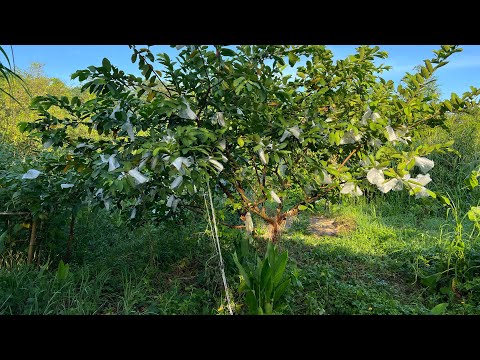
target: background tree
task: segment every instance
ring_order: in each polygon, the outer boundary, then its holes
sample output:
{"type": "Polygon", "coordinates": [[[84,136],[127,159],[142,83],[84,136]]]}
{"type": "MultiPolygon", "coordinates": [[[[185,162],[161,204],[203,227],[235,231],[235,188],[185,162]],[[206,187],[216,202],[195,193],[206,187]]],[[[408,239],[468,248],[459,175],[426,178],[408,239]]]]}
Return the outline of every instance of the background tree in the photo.
{"type": "MultiPolygon", "coordinates": [[[[51,78],[46,76],[43,69],[43,64],[36,63],[32,63],[28,69],[24,70],[18,69],[16,73],[23,81],[7,81],[7,79],[0,79],[0,87],[9,88],[9,94],[3,93],[0,94],[0,133],[2,137],[2,141],[15,145],[18,151],[31,152],[36,149],[38,150],[40,143],[34,138],[30,138],[20,132],[17,125],[21,122],[28,122],[33,121],[36,117],[36,112],[30,109],[30,103],[33,96],[44,96],[48,94],[59,97],[64,96],[73,96],[79,91],[69,87],[57,78],[51,78]],[[28,92],[24,89],[28,88],[28,92]]],[[[60,109],[52,109],[52,112],[58,116],[67,115],[60,109]]],[[[85,100],[93,95],[85,94],[82,95],[85,100]]],[[[81,129],[77,129],[73,132],[78,135],[81,129]]],[[[86,129],[83,129],[83,135],[87,134],[86,129]]]]}

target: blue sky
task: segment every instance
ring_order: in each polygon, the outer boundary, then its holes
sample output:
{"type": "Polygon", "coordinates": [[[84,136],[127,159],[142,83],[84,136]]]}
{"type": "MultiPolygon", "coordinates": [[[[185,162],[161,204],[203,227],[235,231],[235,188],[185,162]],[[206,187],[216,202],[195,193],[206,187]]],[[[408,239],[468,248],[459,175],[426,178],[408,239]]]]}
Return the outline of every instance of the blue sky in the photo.
{"type": "MultiPolygon", "coordinates": [[[[139,74],[136,65],[131,63],[130,58],[132,53],[127,45],[13,45],[15,65],[25,70],[33,62],[43,63],[46,76],[59,78],[71,86],[79,83],[70,80],[70,75],[78,69],[83,69],[91,65],[100,65],[103,57],[109,58],[112,63],[128,73],[139,74]]],[[[464,92],[469,90],[470,85],[480,88],[480,45],[462,45],[463,52],[455,54],[451,57],[451,62],[437,71],[438,83],[443,96],[448,96],[452,91],[460,95],[464,92]]],[[[385,79],[398,82],[406,71],[411,71],[416,64],[424,64],[422,60],[433,57],[432,51],[440,46],[430,45],[381,45],[382,50],[388,51],[389,57],[383,62],[394,68],[382,75],[385,79]]],[[[333,45],[328,47],[334,52],[335,58],[343,58],[355,52],[356,45],[333,45]]],[[[153,53],[166,52],[173,58],[178,51],[165,45],[154,46],[153,53]]],[[[4,46],[5,50],[9,51],[9,46],[4,46]]]]}

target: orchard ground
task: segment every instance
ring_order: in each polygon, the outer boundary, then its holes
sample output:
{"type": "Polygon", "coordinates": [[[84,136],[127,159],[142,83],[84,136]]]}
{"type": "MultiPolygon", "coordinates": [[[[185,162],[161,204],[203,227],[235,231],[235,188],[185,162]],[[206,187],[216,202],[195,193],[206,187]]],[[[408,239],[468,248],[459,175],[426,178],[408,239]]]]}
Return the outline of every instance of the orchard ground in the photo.
{"type": "MultiPolygon", "coordinates": [[[[67,278],[61,282],[57,275],[57,265],[61,256],[48,259],[40,270],[26,267],[13,251],[3,257],[0,275],[2,304],[0,310],[1,314],[226,314],[226,306],[213,245],[205,233],[206,222],[200,217],[183,224],[170,223],[157,227],[148,227],[132,230],[102,211],[95,213],[85,211],[78,220],[77,241],[67,278]]],[[[355,223],[355,228],[334,236],[319,236],[309,231],[311,214],[304,212],[294,219],[283,235],[280,247],[289,251],[289,263],[286,271],[292,278],[292,285],[286,294],[283,314],[429,314],[432,308],[445,300],[443,295],[422,284],[420,273],[444,254],[449,232],[456,225],[442,216],[434,214],[425,206],[412,199],[392,194],[391,199],[377,199],[369,203],[364,200],[347,200],[326,210],[324,204],[318,204],[316,213],[343,223],[355,223]]],[[[480,314],[480,308],[475,289],[452,299],[446,309],[446,314],[480,314]]],[[[225,254],[231,252],[233,243],[240,235],[239,230],[223,229],[220,233],[225,254]]],[[[238,276],[231,257],[226,254],[225,259],[229,284],[232,289],[238,286],[238,276]]],[[[478,247],[478,238],[468,246],[478,247]]],[[[241,310],[241,301],[237,297],[235,301],[241,310]]],[[[259,237],[258,241],[261,245],[265,240],[259,237]]]]}

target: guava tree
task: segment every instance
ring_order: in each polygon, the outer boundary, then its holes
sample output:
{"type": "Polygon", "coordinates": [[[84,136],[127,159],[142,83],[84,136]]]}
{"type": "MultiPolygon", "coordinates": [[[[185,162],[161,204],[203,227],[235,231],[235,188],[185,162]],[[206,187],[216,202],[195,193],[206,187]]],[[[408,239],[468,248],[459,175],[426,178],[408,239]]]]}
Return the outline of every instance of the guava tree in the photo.
{"type": "Polygon", "coordinates": [[[93,178],[103,199],[128,210],[133,218],[143,214],[163,216],[194,207],[201,189],[205,188],[207,182],[226,197],[226,204],[232,209],[259,217],[271,226],[273,242],[278,238],[280,227],[286,218],[306,209],[319,199],[341,194],[360,195],[367,186],[385,193],[404,189],[417,197],[437,196],[425,187],[431,180],[428,171],[435,165],[426,156],[432,152],[448,150],[451,144],[413,147],[411,141],[419,127],[442,125],[450,111],[465,111],[474,104],[479,91],[473,87],[461,97],[453,93],[450,100],[440,101],[425,90],[437,69],[447,64],[447,58],[462,50],[456,46],[443,46],[413,74],[407,73],[398,87],[380,76],[388,67],[376,63],[388,55],[377,47],[359,46],[356,53],[343,60],[334,61],[332,52],[324,46],[189,46],[177,46],[178,55],[174,61],[165,53],[154,55],[149,48],[138,49],[132,45],[132,62],[138,62],[142,77],[126,74],[104,58],[101,66],[91,66],[71,76],[84,82],[83,89],[97,96],[84,103],[77,98],[39,97],[33,102],[40,118],[22,127],[41,136],[43,142],[70,151],[68,165],[93,178]],[[69,129],[82,126],[103,136],[101,141],[73,136],[69,129]],[[68,116],[58,117],[51,113],[52,106],[68,111],[68,116]]]}
{"type": "Polygon", "coordinates": [[[70,258],[74,232],[75,217],[81,206],[92,199],[88,186],[91,176],[85,176],[65,165],[67,155],[50,152],[43,152],[35,157],[28,157],[24,159],[10,159],[7,169],[0,166],[0,202],[2,206],[0,212],[6,214],[28,214],[31,223],[29,248],[27,262],[31,263],[36,249],[38,229],[41,222],[47,226],[52,218],[59,215],[66,216],[70,219],[69,235],[66,247],[66,258],[70,258]]]}

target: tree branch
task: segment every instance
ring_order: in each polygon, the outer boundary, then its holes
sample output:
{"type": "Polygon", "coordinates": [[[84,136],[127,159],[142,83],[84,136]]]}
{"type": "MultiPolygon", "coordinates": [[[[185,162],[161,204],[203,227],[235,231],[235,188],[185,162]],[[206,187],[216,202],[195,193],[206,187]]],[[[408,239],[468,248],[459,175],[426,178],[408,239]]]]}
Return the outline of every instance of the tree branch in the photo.
{"type": "Polygon", "coordinates": [[[234,229],[241,229],[247,227],[244,225],[236,225],[228,224],[223,222],[219,222],[220,224],[228,227],[234,229]]]}
{"type": "MultiPolygon", "coordinates": [[[[258,172],[258,169],[256,163],[256,157],[254,154],[252,157],[253,163],[253,167],[254,167],[257,178],[258,183],[260,187],[260,189],[264,197],[266,198],[266,195],[264,190],[264,186],[265,186],[264,182],[262,183],[260,176],[258,172]]],[[[264,168],[265,170],[265,167],[264,168]]]]}
{"type": "Polygon", "coordinates": [[[338,170],[340,170],[348,161],[361,147],[364,144],[359,144],[347,157],[342,163],[339,167],[338,170]]]}
{"type": "Polygon", "coordinates": [[[322,188],[326,189],[321,193],[317,193],[316,195],[306,199],[303,201],[299,203],[289,210],[282,215],[281,217],[285,218],[293,216],[297,214],[299,210],[298,211],[299,206],[307,204],[317,200],[325,194],[336,187],[335,185],[328,187],[326,186],[322,188]]]}
{"type": "MultiPolygon", "coordinates": [[[[164,83],[160,77],[156,72],[154,69],[153,72],[155,76],[160,82],[164,87],[167,90],[169,98],[172,98],[172,95],[169,89],[164,83]]],[[[144,55],[143,55],[138,52],[137,51],[138,56],[139,56],[143,59],[145,63],[148,63],[144,55]]],[[[134,50],[136,50],[135,46],[134,45],[134,50]]],[[[149,65],[151,65],[150,63],[149,65]]],[[[153,66],[152,67],[153,69],[153,66]]]]}

